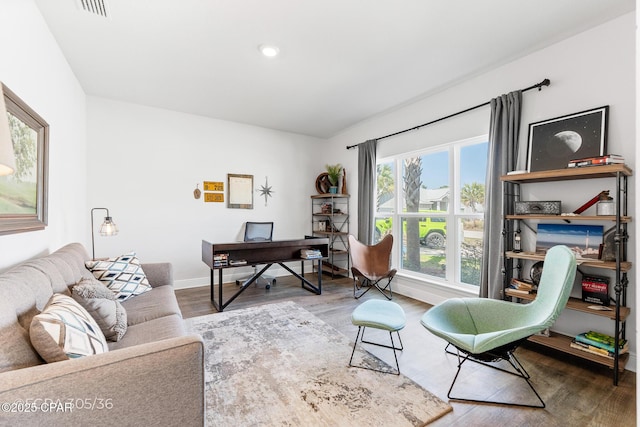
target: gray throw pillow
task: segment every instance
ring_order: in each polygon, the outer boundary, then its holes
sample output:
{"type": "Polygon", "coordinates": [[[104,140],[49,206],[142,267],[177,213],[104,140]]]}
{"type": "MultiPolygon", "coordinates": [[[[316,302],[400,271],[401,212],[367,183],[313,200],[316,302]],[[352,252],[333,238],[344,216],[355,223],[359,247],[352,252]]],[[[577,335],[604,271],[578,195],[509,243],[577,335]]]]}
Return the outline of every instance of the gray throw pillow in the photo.
{"type": "Polygon", "coordinates": [[[127,316],[126,311],[117,298],[115,293],[99,281],[94,279],[83,278],[71,288],[71,295],[92,317],[96,322],[102,331],[106,339],[110,341],[118,341],[123,337],[127,329],[127,316]]]}

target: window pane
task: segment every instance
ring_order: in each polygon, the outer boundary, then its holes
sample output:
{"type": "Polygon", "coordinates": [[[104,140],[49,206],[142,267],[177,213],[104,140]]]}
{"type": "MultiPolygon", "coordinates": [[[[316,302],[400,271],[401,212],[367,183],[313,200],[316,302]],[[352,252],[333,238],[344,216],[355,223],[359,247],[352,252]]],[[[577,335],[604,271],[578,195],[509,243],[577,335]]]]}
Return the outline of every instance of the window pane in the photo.
{"type": "Polygon", "coordinates": [[[393,221],[391,217],[375,217],[375,225],[373,243],[377,243],[383,239],[387,234],[392,234],[392,223],[393,221]]]}
{"type": "Polygon", "coordinates": [[[448,150],[411,158],[406,158],[403,163],[403,212],[447,212],[450,198],[449,183],[449,155],[448,150]]]}
{"type": "Polygon", "coordinates": [[[401,268],[438,277],[444,278],[446,271],[446,218],[442,217],[425,217],[421,218],[403,217],[401,235],[402,233],[401,246],[402,253],[401,260],[401,268]]]}
{"type": "Polygon", "coordinates": [[[484,212],[485,185],[487,157],[487,151],[488,143],[483,143],[465,146],[460,149],[460,183],[461,187],[460,192],[460,209],[462,213],[479,213],[484,212]]]}
{"type": "Polygon", "coordinates": [[[460,266],[460,279],[462,283],[478,286],[480,285],[480,276],[482,259],[483,243],[483,235],[484,219],[462,218],[459,224],[462,235],[460,253],[461,253],[460,266]]]}
{"type": "Polygon", "coordinates": [[[391,213],[395,211],[395,183],[394,179],[395,175],[395,166],[393,161],[377,165],[376,201],[376,212],[386,212],[391,213]]]}

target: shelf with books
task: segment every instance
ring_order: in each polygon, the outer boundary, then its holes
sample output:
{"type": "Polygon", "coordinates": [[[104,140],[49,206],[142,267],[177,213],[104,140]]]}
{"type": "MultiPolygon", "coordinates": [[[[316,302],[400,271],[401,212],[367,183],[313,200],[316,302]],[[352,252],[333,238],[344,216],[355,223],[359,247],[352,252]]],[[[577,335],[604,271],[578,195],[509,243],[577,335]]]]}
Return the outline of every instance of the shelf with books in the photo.
{"type": "Polygon", "coordinates": [[[350,233],[338,231],[314,231],[314,234],[324,236],[338,235],[342,236],[346,236],[350,233]]]}
{"type": "MultiPolygon", "coordinates": [[[[503,295],[505,299],[514,298],[521,302],[535,300],[536,294],[510,289],[512,277],[521,277],[527,263],[544,261],[547,245],[563,242],[580,254],[577,260],[581,275],[596,277],[588,270],[583,272],[582,267],[599,271],[610,279],[605,283],[609,288],[598,287],[600,298],[599,302],[607,303],[609,296],[613,297],[613,305],[608,306],[611,310],[596,310],[598,304],[586,302],[576,298],[569,298],[566,309],[613,319],[613,331],[608,332],[619,340],[626,339],[626,321],[631,312],[627,305],[627,290],[632,263],[628,259],[628,224],[633,220],[628,214],[628,177],[633,175],[632,170],[624,163],[607,164],[572,167],[564,169],[513,173],[502,176],[504,200],[503,224],[504,270],[503,295]],[[568,215],[514,214],[523,194],[535,198],[536,192],[545,188],[534,186],[522,193],[525,184],[604,178],[615,179],[613,198],[617,203],[612,211],[606,211],[607,215],[568,215]],[[530,220],[539,222],[535,240],[527,245],[521,233],[520,226],[530,220]],[[584,246],[577,246],[570,239],[562,240],[567,234],[586,233],[586,238],[584,246]],[[605,233],[602,225],[584,224],[590,222],[614,222],[613,226],[605,233]],[[529,248],[535,248],[535,252],[513,251],[513,247],[520,249],[522,244],[529,248]],[[561,222],[576,223],[567,225],[566,229],[558,226],[561,222]],[[601,236],[600,246],[593,236],[601,236]],[[609,292],[615,292],[614,298],[609,292]]],[[[569,354],[598,362],[613,368],[613,384],[618,385],[619,371],[623,370],[629,354],[618,354],[611,358],[589,353],[581,349],[571,347],[572,338],[555,334],[550,338],[535,335],[531,340],[569,354]]],[[[567,191],[571,191],[571,187],[567,185],[567,191]]],[[[582,212],[579,208],[576,213],[582,212]]]]}
{"type": "MultiPolygon", "coordinates": [[[[540,335],[532,335],[528,340],[534,343],[560,351],[564,353],[569,354],[606,366],[610,368],[614,368],[615,360],[610,358],[595,354],[590,353],[570,346],[574,338],[567,336],[551,332],[551,336],[547,337],[540,335]]],[[[621,372],[623,371],[629,358],[629,353],[619,355],[618,360],[618,371],[621,372]]]]}
{"type": "Polygon", "coordinates": [[[626,164],[614,164],[601,166],[578,168],[572,168],[533,172],[529,173],[509,174],[501,176],[501,181],[510,182],[527,182],[531,183],[568,180],[616,177],[619,173],[624,176],[632,176],[632,171],[626,164]]]}
{"type": "MultiPolygon", "coordinates": [[[[612,310],[606,310],[587,308],[592,306],[596,306],[596,304],[584,302],[580,299],[571,297],[566,306],[567,309],[604,317],[614,320],[616,316],[615,311],[615,306],[607,306],[612,310]]],[[[511,297],[529,301],[533,301],[536,297],[536,293],[523,294],[511,289],[506,289],[505,291],[506,295],[511,297]]],[[[630,313],[630,307],[620,307],[620,321],[625,321],[630,313]]]]}
{"type": "MultiPolygon", "coordinates": [[[[551,220],[574,221],[599,221],[616,222],[616,215],[558,215],[526,214],[528,215],[520,214],[518,215],[506,215],[505,218],[512,220],[551,220]]],[[[632,221],[631,216],[621,216],[620,221],[624,223],[628,223],[632,221]]]]}
{"type": "Polygon", "coordinates": [[[331,275],[332,277],[336,275],[347,276],[350,269],[350,263],[348,243],[349,227],[349,194],[336,194],[328,193],[326,194],[311,195],[312,207],[312,232],[313,236],[320,236],[329,238],[329,251],[328,258],[323,264],[322,271],[331,275]]]}
{"type": "MultiPolygon", "coordinates": [[[[604,261],[596,259],[582,258],[577,261],[579,266],[592,267],[610,270],[617,270],[616,261],[604,261]]],[[[527,252],[520,252],[508,251],[504,254],[508,257],[506,258],[517,259],[530,260],[543,261],[545,254],[543,253],[527,252]]],[[[622,272],[626,272],[630,271],[632,267],[632,263],[628,261],[622,261],[620,264],[620,268],[622,272]]]]}

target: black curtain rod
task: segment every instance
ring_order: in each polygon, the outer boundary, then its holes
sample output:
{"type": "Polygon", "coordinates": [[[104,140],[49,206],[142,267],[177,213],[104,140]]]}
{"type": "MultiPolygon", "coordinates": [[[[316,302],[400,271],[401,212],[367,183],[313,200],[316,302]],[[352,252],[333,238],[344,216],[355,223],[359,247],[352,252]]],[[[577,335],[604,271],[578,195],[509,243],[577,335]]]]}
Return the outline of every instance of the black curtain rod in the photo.
{"type": "MultiPolygon", "coordinates": [[[[489,105],[491,101],[486,102],[466,109],[432,121],[407,129],[377,138],[378,141],[407,132],[420,129],[421,128],[465,113],[485,106],[489,105]]],[[[521,90],[523,92],[525,92],[536,88],[540,91],[543,86],[550,86],[550,79],[545,79],[541,82],[533,85],[521,90]]],[[[354,148],[360,145],[360,143],[345,147],[348,149],[354,148]]]]}

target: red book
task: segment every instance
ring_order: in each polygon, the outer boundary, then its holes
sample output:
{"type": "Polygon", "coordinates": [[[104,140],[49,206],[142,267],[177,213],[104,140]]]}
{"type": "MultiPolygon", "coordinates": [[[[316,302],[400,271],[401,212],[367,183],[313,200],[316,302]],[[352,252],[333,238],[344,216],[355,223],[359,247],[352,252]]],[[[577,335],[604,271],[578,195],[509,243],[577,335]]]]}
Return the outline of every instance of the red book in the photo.
{"type": "Polygon", "coordinates": [[[604,305],[608,306],[610,302],[609,297],[609,278],[597,276],[583,275],[582,280],[582,300],[586,302],[604,305]]]}

